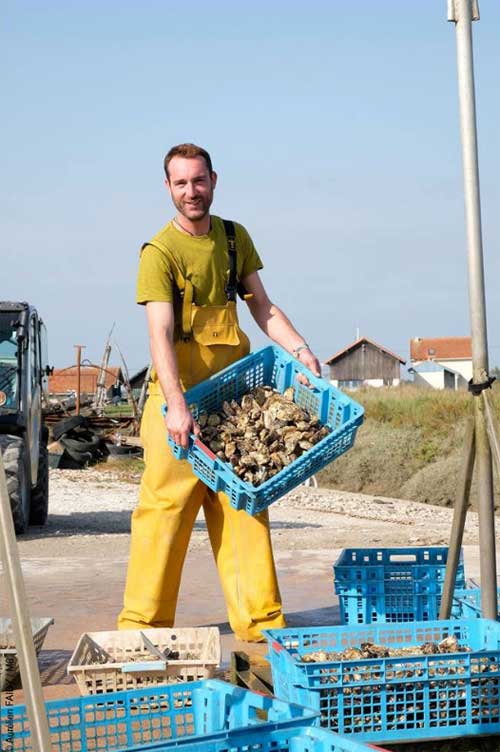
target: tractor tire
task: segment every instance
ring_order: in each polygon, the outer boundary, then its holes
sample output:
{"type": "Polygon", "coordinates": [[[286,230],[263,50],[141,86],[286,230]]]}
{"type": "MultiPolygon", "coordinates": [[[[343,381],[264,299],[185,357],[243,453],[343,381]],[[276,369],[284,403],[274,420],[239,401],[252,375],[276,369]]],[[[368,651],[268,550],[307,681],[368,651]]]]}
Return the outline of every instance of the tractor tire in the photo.
{"type": "Polygon", "coordinates": [[[31,493],[29,525],[41,526],[45,525],[48,515],[49,489],[49,473],[48,450],[46,441],[44,442],[42,436],[42,441],[40,445],[37,483],[31,493]]]}
{"type": "Polygon", "coordinates": [[[11,435],[0,435],[0,451],[3,461],[14,526],[16,534],[20,535],[26,532],[28,528],[30,513],[30,485],[25,446],[23,438],[11,435]]]}
{"type": "Polygon", "coordinates": [[[57,441],[66,433],[84,424],[86,421],[85,417],[81,415],[75,415],[57,422],[52,429],[52,435],[54,440],[57,441]]]}

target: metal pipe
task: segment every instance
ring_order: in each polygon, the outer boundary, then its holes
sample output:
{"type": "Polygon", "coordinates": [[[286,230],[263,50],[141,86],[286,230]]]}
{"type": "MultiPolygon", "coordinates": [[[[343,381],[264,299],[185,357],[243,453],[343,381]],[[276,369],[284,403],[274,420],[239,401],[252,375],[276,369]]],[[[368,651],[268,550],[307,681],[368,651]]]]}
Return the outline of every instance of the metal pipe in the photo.
{"type": "MultiPolygon", "coordinates": [[[[473,368],[473,384],[482,384],[488,380],[488,357],[480,199],[472,40],[472,21],[480,18],[476,0],[451,0],[448,4],[448,19],[455,22],[456,32],[458,80],[464,185],[465,211],[468,253],[469,304],[471,325],[473,368]]],[[[483,615],[488,618],[497,618],[496,565],[494,523],[494,511],[491,454],[488,441],[483,402],[479,397],[474,398],[474,409],[476,432],[476,463],[478,486],[479,535],[483,615]]]]}
{"type": "Polygon", "coordinates": [[[31,746],[35,752],[50,752],[51,748],[50,736],[33,638],[30,618],[21,566],[18,552],[3,462],[0,455],[0,550],[7,586],[13,630],[31,733],[31,746]]]}
{"type": "Polygon", "coordinates": [[[475,450],[475,432],[474,421],[472,418],[467,421],[467,425],[464,443],[464,461],[462,465],[454,508],[454,513],[450,535],[445,578],[440,606],[439,619],[450,619],[451,610],[455,588],[456,576],[462,543],[467,511],[469,505],[470,491],[474,466],[475,450]]]}

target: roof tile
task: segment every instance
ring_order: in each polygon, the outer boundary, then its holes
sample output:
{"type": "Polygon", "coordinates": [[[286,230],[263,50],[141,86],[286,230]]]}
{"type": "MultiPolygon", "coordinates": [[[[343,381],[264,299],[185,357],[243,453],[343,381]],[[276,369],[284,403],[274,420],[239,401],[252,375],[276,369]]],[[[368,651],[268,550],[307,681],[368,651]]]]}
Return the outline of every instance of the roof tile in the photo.
{"type": "Polygon", "coordinates": [[[457,359],[472,359],[471,337],[417,338],[410,340],[410,358],[415,361],[432,360],[457,359]]]}

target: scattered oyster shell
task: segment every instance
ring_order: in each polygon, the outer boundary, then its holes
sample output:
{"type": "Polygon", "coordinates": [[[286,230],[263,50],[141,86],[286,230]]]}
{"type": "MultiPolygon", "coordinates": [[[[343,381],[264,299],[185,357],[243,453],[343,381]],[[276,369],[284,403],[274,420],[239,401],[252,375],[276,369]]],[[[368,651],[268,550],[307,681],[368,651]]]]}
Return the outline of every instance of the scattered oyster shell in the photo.
{"type": "Polygon", "coordinates": [[[289,386],[282,394],[268,386],[258,386],[239,400],[224,401],[219,411],[211,413],[202,412],[198,416],[197,421],[201,429],[200,439],[222,459],[231,463],[235,472],[240,478],[257,486],[269,479],[315,445],[331,431],[321,424],[318,418],[294,403],[295,389],[289,386]]]}

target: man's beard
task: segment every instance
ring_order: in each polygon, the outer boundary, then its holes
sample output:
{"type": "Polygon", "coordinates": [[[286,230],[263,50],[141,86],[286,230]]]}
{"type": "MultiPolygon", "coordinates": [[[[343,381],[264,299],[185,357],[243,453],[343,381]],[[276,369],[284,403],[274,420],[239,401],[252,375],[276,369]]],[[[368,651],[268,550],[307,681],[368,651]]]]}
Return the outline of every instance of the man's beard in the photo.
{"type": "Polygon", "coordinates": [[[210,195],[198,197],[197,201],[195,205],[191,205],[187,202],[181,201],[173,201],[174,204],[179,213],[189,221],[198,221],[204,218],[208,213],[213,200],[213,191],[210,195]]]}

